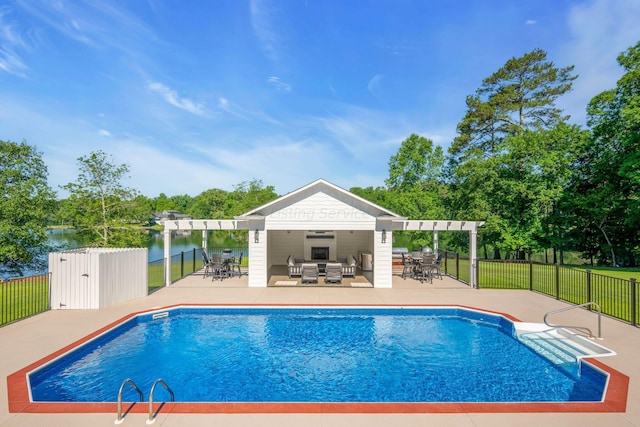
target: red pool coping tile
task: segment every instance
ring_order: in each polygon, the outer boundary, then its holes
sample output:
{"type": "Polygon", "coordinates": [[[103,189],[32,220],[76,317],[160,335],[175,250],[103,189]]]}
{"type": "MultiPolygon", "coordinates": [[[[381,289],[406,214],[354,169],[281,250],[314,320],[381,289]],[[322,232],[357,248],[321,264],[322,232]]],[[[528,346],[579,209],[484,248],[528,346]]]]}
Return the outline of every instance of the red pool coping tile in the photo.
{"type": "MultiPolygon", "coordinates": [[[[163,413],[196,413],[200,414],[217,413],[233,414],[260,413],[394,413],[402,414],[417,413],[518,413],[625,412],[627,404],[629,377],[594,358],[582,359],[608,374],[609,378],[603,401],[599,402],[417,402],[353,402],[215,402],[167,403],[157,402],[153,407],[163,413]]],[[[133,313],[119,319],[8,376],[7,383],[9,413],[117,413],[117,403],[47,402],[31,402],[28,388],[27,374],[52,360],[137,315],[180,307],[366,307],[449,307],[473,310],[502,316],[517,323],[520,320],[508,314],[474,307],[458,305],[400,304],[394,305],[360,304],[177,304],[133,313]]],[[[149,409],[148,402],[123,402],[123,413],[147,413],[149,409]]]]}

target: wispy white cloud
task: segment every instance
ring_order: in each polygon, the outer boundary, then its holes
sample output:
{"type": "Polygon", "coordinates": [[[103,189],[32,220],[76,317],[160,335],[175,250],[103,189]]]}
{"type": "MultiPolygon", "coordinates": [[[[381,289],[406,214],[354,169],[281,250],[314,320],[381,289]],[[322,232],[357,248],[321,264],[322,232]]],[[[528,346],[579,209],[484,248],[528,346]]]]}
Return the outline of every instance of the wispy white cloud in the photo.
{"type": "Polygon", "coordinates": [[[376,74],[369,82],[367,86],[368,91],[377,99],[380,100],[380,97],[379,97],[377,92],[378,90],[383,77],[381,74],[376,74]]]}
{"type": "Polygon", "coordinates": [[[104,129],[99,129],[98,134],[98,135],[102,136],[106,136],[107,137],[111,136],[111,133],[108,131],[104,129]]]}
{"type": "Polygon", "coordinates": [[[290,84],[283,82],[280,78],[275,76],[272,76],[267,78],[267,82],[274,86],[278,91],[282,91],[291,92],[292,88],[290,84]]]}
{"type": "Polygon", "coordinates": [[[270,0],[251,0],[250,6],[251,22],[254,32],[262,48],[267,56],[272,60],[277,60],[279,55],[279,51],[280,38],[274,22],[274,6],[270,0]]]}
{"type": "Polygon", "coordinates": [[[8,73],[16,75],[20,77],[26,77],[26,71],[28,67],[24,63],[19,55],[9,46],[0,45],[0,69],[8,73]]]}
{"type": "Polygon", "coordinates": [[[218,102],[217,107],[222,110],[234,116],[241,118],[245,120],[249,120],[248,116],[246,111],[236,105],[232,103],[226,98],[222,96],[218,98],[218,102]]]}
{"type": "Polygon", "coordinates": [[[36,2],[24,1],[16,4],[32,17],[45,24],[48,29],[52,29],[66,38],[95,49],[110,48],[116,49],[137,60],[146,55],[146,51],[154,44],[163,44],[162,40],[155,34],[153,30],[134,14],[123,7],[119,7],[113,2],[59,1],[48,1],[36,2]]]}
{"type": "Polygon", "coordinates": [[[272,125],[281,126],[282,123],[264,112],[260,111],[253,111],[242,107],[228,100],[227,98],[220,96],[218,99],[217,107],[221,110],[236,117],[246,120],[251,120],[257,123],[264,123],[272,125]]]}
{"type": "Polygon", "coordinates": [[[18,2],[19,6],[31,15],[66,37],[86,45],[97,46],[98,44],[94,38],[98,33],[97,29],[88,17],[84,17],[83,6],[80,2],[72,2],[68,3],[52,1],[53,2],[18,2]]]}
{"type": "Polygon", "coordinates": [[[186,111],[192,114],[204,117],[207,117],[207,112],[204,103],[197,103],[188,98],[180,97],[176,91],[161,83],[155,82],[148,82],[148,88],[154,92],[162,96],[165,101],[178,108],[186,111]]]}
{"type": "Polygon", "coordinates": [[[526,25],[533,25],[537,24],[537,21],[536,20],[532,20],[530,19],[525,22],[526,25]]]}
{"type": "Polygon", "coordinates": [[[0,8],[0,70],[22,77],[26,77],[26,71],[28,68],[21,57],[16,51],[16,49],[23,49],[27,47],[22,37],[15,27],[14,23],[9,22],[6,16],[10,11],[6,8],[0,8]]]}

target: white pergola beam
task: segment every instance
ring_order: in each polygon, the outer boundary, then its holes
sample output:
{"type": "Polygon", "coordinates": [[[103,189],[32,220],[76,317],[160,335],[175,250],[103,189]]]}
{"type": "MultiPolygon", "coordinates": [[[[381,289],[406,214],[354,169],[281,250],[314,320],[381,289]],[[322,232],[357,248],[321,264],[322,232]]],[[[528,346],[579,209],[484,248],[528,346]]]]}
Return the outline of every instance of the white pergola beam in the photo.
{"type": "Polygon", "coordinates": [[[394,231],[475,231],[484,224],[484,221],[457,221],[441,220],[435,221],[431,220],[427,221],[419,220],[405,220],[403,221],[393,221],[393,227],[394,231]]]}
{"type": "Polygon", "coordinates": [[[249,222],[245,220],[225,220],[209,219],[207,220],[167,220],[163,222],[164,229],[172,231],[177,230],[249,230],[249,222]]]}

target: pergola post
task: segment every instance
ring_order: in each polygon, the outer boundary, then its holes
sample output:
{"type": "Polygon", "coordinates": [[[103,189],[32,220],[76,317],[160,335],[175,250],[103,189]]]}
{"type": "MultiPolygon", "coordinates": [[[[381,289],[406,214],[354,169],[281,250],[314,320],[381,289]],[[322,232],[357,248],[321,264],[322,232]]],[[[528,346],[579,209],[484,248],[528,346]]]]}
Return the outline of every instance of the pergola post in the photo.
{"type": "Polygon", "coordinates": [[[165,285],[168,286],[171,284],[171,230],[165,226],[163,233],[164,235],[164,254],[165,266],[164,264],[165,270],[165,285]]]}
{"type": "Polygon", "coordinates": [[[476,268],[477,256],[477,228],[474,227],[474,229],[470,230],[470,255],[469,259],[470,269],[470,283],[469,283],[472,288],[476,288],[477,286],[476,268]]]}
{"type": "Polygon", "coordinates": [[[438,255],[438,232],[439,231],[435,230],[433,232],[433,250],[434,254],[438,255]]]}
{"type": "Polygon", "coordinates": [[[208,230],[204,229],[206,230],[202,230],[202,237],[201,246],[204,251],[207,252],[207,244],[208,230]]]}

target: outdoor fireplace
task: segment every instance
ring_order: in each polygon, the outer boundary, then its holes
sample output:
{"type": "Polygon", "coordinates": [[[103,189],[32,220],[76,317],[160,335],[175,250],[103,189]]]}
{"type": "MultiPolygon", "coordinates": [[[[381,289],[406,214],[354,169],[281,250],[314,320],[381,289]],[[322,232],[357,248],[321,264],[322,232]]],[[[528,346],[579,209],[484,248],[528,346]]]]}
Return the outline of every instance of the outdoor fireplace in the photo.
{"type": "Polygon", "coordinates": [[[314,260],[329,260],[329,247],[311,247],[311,259],[314,260]]]}

